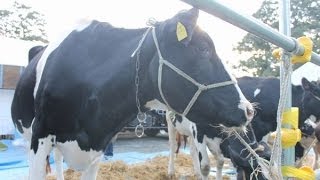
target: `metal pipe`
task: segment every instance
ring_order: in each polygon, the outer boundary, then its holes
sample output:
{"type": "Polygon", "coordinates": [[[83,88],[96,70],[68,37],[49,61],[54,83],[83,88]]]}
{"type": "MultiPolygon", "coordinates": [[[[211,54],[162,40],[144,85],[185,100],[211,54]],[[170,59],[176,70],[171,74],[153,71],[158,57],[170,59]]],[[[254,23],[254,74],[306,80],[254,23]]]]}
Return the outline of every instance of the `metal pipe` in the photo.
{"type": "MultiPolygon", "coordinates": [[[[272,28],[260,21],[251,16],[242,14],[237,12],[233,9],[224,5],[218,0],[180,0],[187,3],[202,10],[219,18],[242,29],[259,37],[279,47],[280,47],[289,52],[296,52],[296,55],[302,55],[304,51],[303,47],[297,44],[295,40],[280,33],[276,30],[272,28]]],[[[312,53],[311,62],[320,66],[320,57],[317,53],[312,53]]]]}
{"type": "MultiPolygon", "coordinates": [[[[291,10],[290,9],[290,0],[279,0],[279,32],[285,35],[290,37],[291,36],[290,19],[291,10]]],[[[282,59],[280,67],[280,81],[281,85],[285,80],[284,74],[287,73],[291,73],[292,71],[292,65],[290,62],[290,57],[292,56],[285,54],[283,54],[281,58],[283,58],[282,59]],[[289,64],[288,70],[284,67],[285,61],[289,61],[289,62],[286,63],[289,64]]],[[[294,166],[295,158],[295,147],[291,147],[286,149],[282,149],[281,164],[284,165],[290,166],[294,166]]],[[[288,86],[286,90],[288,92],[287,95],[285,105],[285,110],[289,110],[292,106],[292,87],[290,81],[291,83],[291,74],[289,74],[288,86]]],[[[282,125],[283,128],[292,128],[288,125],[282,125]]],[[[285,178],[283,179],[287,179],[289,178],[285,178]]]]}

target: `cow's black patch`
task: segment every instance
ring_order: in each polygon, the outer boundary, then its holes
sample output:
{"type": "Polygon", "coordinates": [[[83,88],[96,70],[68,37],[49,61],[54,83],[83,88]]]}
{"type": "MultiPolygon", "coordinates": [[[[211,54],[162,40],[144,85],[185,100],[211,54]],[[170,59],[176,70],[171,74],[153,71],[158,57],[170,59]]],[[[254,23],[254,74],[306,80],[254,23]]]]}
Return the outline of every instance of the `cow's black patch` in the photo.
{"type": "MultiPolygon", "coordinates": [[[[266,135],[270,132],[275,131],[277,126],[276,119],[278,105],[280,94],[280,80],[277,78],[269,78],[247,77],[238,78],[238,83],[243,93],[249,101],[257,103],[256,115],[252,121],[253,128],[258,142],[266,135]],[[259,96],[254,97],[254,93],[256,89],[260,90],[259,96]]],[[[299,107],[299,128],[302,128],[304,125],[304,121],[312,115],[314,115],[318,120],[320,117],[320,109],[316,107],[320,107],[320,102],[314,97],[312,92],[319,90],[320,93],[319,85],[315,83],[311,83],[303,78],[302,83],[305,87],[292,85],[292,107],[299,107]]],[[[297,153],[299,151],[295,151],[297,156],[301,157],[301,153],[297,153]]]]}
{"type": "MultiPolygon", "coordinates": [[[[36,152],[38,148],[38,138],[46,137],[50,134],[56,135],[56,142],[77,141],[81,150],[104,150],[111,138],[125,126],[128,122],[133,120],[137,113],[136,93],[137,87],[135,80],[136,75],[139,75],[138,96],[142,110],[145,111],[145,103],[155,99],[164,103],[159,91],[158,81],[159,57],[161,51],[162,57],[201,84],[214,84],[232,80],[216,52],[210,36],[196,25],[199,11],[194,8],[188,11],[180,12],[170,19],[155,24],[154,30],[159,44],[159,50],[157,50],[152,33],[147,34],[139,50],[139,56],[130,57],[136,49],[147,28],[137,29],[130,29],[118,28],[104,22],[94,21],[81,31],[76,30],[71,32],[48,56],[34,102],[33,93],[35,82],[36,61],[31,61],[19,83],[13,106],[14,121],[18,120],[22,113],[23,121],[23,127],[29,127],[34,117],[36,122],[33,128],[33,136],[30,147],[36,152]],[[185,26],[188,37],[181,41],[177,40],[176,29],[178,21],[185,26]],[[139,70],[137,73],[136,62],[139,58],[139,70]],[[23,93],[23,97],[21,98],[19,93],[23,93]],[[26,109],[18,109],[23,107],[29,107],[26,109]]],[[[238,108],[240,97],[237,89],[234,85],[230,85],[202,92],[195,102],[187,115],[188,119],[198,124],[206,125],[211,124],[223,124],[227,126],[241,126],[247,121],[244,110],[238,108]]],[[[161,85],[163,95],[171,107],[181,114],[199,88],[166,66],[163,66],[161,85]]]]}
{"type": "Polygon", "coordinates": [[[194,138],[196,138],[196,133],[193,125],[192,128],[192,133],[194,138]]]}
{"type": "Polygon", "coordinates": [[[201,162],[203,157],[202,156],[201,152],[198,153],[199,157],[199,162],[201,162]]]}

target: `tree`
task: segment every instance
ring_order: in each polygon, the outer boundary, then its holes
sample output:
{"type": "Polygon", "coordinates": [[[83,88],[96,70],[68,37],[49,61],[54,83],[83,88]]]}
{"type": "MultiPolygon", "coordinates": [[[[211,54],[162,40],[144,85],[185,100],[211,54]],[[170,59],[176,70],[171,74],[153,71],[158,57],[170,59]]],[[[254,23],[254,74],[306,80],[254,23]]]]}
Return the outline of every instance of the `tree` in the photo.
{"type": "Polygon", "coordinates": [[[39,41],[47,43],[47,35],[45,31],[46,22],[43,15],[35,11],[30,7],[19,3],[15,1],[12,6],[11,10],[0,9],[0,35],[6,37],[24,40],[35,41],[39,41]]]}
{"type": "MultiPolygon", "coordinates": [[[[237,45],[234,49],[247,58],[240,60],[240,64],[233,68],[239,68],[246,72],[251,72],[255,76],[279,76],[279,67],[280,63],[272,57],[272,51],[277,47],[251,34],[247,34],[237,45]]],[[[314,51],[318,53],[320,52],[320,20],[320,10],[319,8],[320,4],[320,0],[306,0],[302,1],[298,0],[291,0],[291,12],[292,10],[291,21],[292,25],[291,30],[292,37],[298,38],[305,35],[309,37],[313,40],[314,46],[314,51]]],[[[257,12],[253,14],[254,17],[261,20],[261,21],[278,30],[279,25],[278,6],[278,0],[265,0],[262,4],[260,8],[257,12]]]]}

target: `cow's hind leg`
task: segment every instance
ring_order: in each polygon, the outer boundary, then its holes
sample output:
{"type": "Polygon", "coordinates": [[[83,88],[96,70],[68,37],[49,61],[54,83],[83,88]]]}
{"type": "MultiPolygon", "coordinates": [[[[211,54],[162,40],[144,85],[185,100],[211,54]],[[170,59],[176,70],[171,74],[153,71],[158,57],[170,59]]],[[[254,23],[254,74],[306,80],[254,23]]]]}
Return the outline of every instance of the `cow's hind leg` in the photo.
{"type": "Polygon", "coordinates": [[[202,173],[202,179],[204,180],[208,179],[208,176],[210,172],[210,163],[208,155],[206,148],[207,148],[206,144],[204,142],[202,143],[198,143],[197,148],[198,146],[199,151],[198,153],[200,165],[201,175],[202,173]]]}
{"type": "Polygon", "coordinates": [[[189,138],[190,142],[190,153],[192,158],[195,174],[197,178],[198,179],[202,179],[201,177],[201,173],[199,161],[198,154],[199,150],[198,152],[195,142],[193,138],[189,138]]]}
{"type": "Polygon", "coordinates": [[[56,176],[57,180],[64,180],[63,169],[63,156],[61,152],[56,148],[54,150],[54,159],[56,167],[56,176]]]}
{"type": "Polygon", "coordinates": [[[46,176],[46,159],[53,147],[55,142],[55,136],[51,135],[47,135],[49,136],[43,138],[39,138],[34,134],[32,135],[31,150],[29,156],[30,161],[29,174],[29,180],[44,180],[46,176]]]}
{"type": "Polygon", "coordinates": [[[94,160],[93,161],[86,170],[82,172],[81,180],[94,180],[96,179],[99,168],[99,164],[101,157],[99,157],[94,160]]]}

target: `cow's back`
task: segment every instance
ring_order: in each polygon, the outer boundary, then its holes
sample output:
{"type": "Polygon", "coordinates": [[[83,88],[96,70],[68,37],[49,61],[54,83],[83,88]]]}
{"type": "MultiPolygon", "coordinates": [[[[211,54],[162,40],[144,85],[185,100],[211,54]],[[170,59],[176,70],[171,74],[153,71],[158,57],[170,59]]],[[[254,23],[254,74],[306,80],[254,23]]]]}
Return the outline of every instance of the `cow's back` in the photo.
{"type": "Polygon", "coordinates": [[[267,78],[247,77],[241,77],[243,78],[238,78],[239,85],[243,93],[246,97],[251,103],[257,103],[257,111],[262,110],[262,115],[265,111],[268,114],[275,114],[273,113],[277,111],[277,109],[280,93],[279,94],[280,88],[280,82],[278,78],[267,78]]]}
{"type": "MultiPolygon", "coordinates": [[[[131,54],[135,49],[145,29],[135,30],[127,30],[119,28],[115,28],[108,24],[93,21],[89,26],[80,31],[74,30],[48,56],[37,91],[35,105],[39,115],[43,115],[38,121],[47,133],[52,133],[73,139],[78,139],[79,144],[91,144],[87,141],[100,141],[94,144],[100,146],[101,138],[105,138],[105,132],[116,132],[129,121],[126,113],[131,114],[136,111],[134,104],[129,104],[134,108],[122,113],[114,110],[123,108],[119,106],[129,105],[125,103],[118,103],[123,101],[127,94],[130,98],[134,98],[134,89],[135,62],[131,58],[131,54]],[[117,120],[121,120],[123,124],[119,124],[117,120]],[[98,137],[100,138],[90,139],[92,137],[98,137]],[[108,119],[113,119],[113,121],[108,121],[108,119]]],[[[67,141],[62,136],[58,136],[59,141],[67,141]]]]}
{"type": "Polygon", "coordinates": [[[271,78],[273,77],[266,78],[258,77],[260,78],[254,77],[241,77],[243,78],[238,78],[238,82],[241,89],[243,93],[246,97],[251,103],[256,103],[256,109],[255,107],[257,113],[254,118],[252,122],[255,133],[258,141],[262,140],[262,137],[269,133],[270,131],[274,131],[276,128],[276,117],[279,99],[280,93],[279,94],[280,88],[280,82],[278,78],[271,78]]]}

